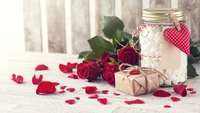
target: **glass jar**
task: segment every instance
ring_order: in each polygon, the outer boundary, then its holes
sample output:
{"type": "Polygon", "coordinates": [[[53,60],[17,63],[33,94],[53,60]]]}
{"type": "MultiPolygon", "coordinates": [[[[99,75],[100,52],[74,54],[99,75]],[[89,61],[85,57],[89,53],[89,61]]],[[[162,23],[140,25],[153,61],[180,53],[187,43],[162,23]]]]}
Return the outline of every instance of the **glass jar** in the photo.
{"type": "Polygon", "coordinates": [[[142,23],[140,27],[141,29],[139,37],[140,51],[141,56],[140,65],[143,67],[148,67],[153,68],[161,72],[164,76],[160,76],[159,78],[160,86],[173,86],[178,84],[183,83],[187,80],[187,55],[168,42],[166,40],[163,34],[165,29],[168,28],[175,28],[174,22],[170,17],[171,14],[175,15],[176,18],[178,22],[186,23],[185,22],[183,11],[179,9],[175,9],[167,8],[169,9],[148,8],[150,9],[145,9],[143,10],[142,19],[142,23]],[[166,46],[167,42],[170,47],[166,46]]]}

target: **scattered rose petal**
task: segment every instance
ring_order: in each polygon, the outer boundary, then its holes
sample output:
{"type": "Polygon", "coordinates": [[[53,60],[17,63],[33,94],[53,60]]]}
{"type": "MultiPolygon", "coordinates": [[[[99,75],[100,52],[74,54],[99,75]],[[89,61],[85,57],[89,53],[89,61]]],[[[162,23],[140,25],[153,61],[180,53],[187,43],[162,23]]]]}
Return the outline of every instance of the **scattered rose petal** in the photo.
{"type": "Polygon", "coordinates": [[[47,94],[54,93],[56,90],[55,86],[52,82],[46,81],[44,81],[40,83],[37,88],[36,93],[37,94],[47,94]]]}
{"type": "Polygon", "coordinates": [[[100,102],[102,104],[106,105],[107,103],[107,98],[97,98],[98,102],[100,102]]]}
{"type": "Polygon", "coordinates": [[[66,93],[64,92],[66,91],[63,90],[59,91],[59,93],[66,93]]]}
{"type": "Polygon", "coordinates": [[[16,76],[16,74],[12,74],[12,76],[11,80],[12,80],[19,84],[22,83],[23,83],[24,80],[22,76],[20,75],[16,76]]]}
{"type": "Polygon", "coordinates": [[[80,97],[75,97],[76,100],[80,100],[80,97]]]}
{"type": "Polygon", "coordinates": [[[51,82],[56,86],[60,84],[57,82],[51,82]]]}
{"type": "Polygon", "coordinates": [[[102,90],[102,94],[108,94],[108,90],[102,90]]]}
{"type": "Polygon", "coordinates": [[[188,91],[193,91],[195,89],[193,88],[187,88],[188,91]]]}
{"type": "Polygon", "coordinates": [[[171,108],[171,106],[169,105],[164,105],[164,108],[171,108]]]}
{"type": "Polygon", "coordinates": [[[87,97],[89,98],[97,98],[99,96],[97,94],[93,94],[89,96],[87,97]]]}
{"type": "Polygon", "coordinates": [[[73,63],[69,62],[68,61],[67,66],[71,68],[76,68],[78,64],[79,63],[73,63]]]}
{"type": "Polygon", "coordinates": [[[128,74],[132,75],[136,75],[141,73],[138,71],[133,70],[128,74]]]}
{"type": "Polygon", "coordinates": [[[127,100],[123,102],[127,103],[126,104],[130,105],[135,103],[135,101],[133,100],[127,100]]]}
{"type": "Polygon", "coordinates": [[[35,74],[32,78],[32,83],[35,85],[39,84],[42,80],[43,79],[43,75],[42,74],[38,77],[40,78],[36,78],[36,76],[35,74]]]}
{"type": "Polygon", "coordinates": [[[66,103],[70,104],[70,105],[75,103],[75,100],[73,99],[68,99],[70,100],[65,100],[66,103]]]}
{"type": "Polygon", "coordinates": [[[66,90],[70,92],[74,92],[75,90],[75,88],[67,88],[66,90]]]}
{"type": "Polygon", "coordinates": [[[72,74],[68,76],[68,78],[77,79],[78,79],[78,76],[74,74],[72,74]]]}
{"type": "Polygon", "coordinates": [[[158,90],[154,92],[153,95],[157,97],[169,97],[171,94],[163,90],[158,90]]]}
{"type": "Polygon", "coordinates": [[[67,87],[65,86],[60,86],[60,89],[65,89],[67,87]]]}
{"type": "Polygon", "coordinates": [[[96,92],[97,88],[96,86],[86,86],[85,89],[85,93],[87,94],[91,94],[96,92]]]}
{"type": "Polygon", "coordinates": [[[190,94],[196,94],[196,91],[191,91],[190,94]]]}
{"type": "Polygon", "coordinates": [[[115,92],[113,93],[115,96],[119,96],[120,94],[115,92]]]}
{"type": "Polygon", "coordinates": [[[44,64],[40,64],[35,67],[35,71],[42,70],[48,70],[48,66],[47,66],[44,64]]]}
{"type": "Polygon", "coordinates": [[[173,88],[175,92],[179,94],[183,97],[185,97],[187,94],[186,88],[187,86],[183,84],[179,84],[181,85],[178,85],[173,88]]]}
{"type": "Polygon", "coordinates": [[[171,97],[171,100],[174,102],[180,101],[180,98],[176,97],[171,97]]]}
{"type": "Polygon", "coordinates": [[[137,99],[133,101],[135,102],[133,103],[138,104],[144,104],[144,101],[140,99],[137,99]]]}
{"type": "Polygon", "coordinates": [[[63,64],[59,64],[59,68],[61,72],[66,73],[71,73],[72,72],[72,68],[68,67],[68,66],[63,64]]]}

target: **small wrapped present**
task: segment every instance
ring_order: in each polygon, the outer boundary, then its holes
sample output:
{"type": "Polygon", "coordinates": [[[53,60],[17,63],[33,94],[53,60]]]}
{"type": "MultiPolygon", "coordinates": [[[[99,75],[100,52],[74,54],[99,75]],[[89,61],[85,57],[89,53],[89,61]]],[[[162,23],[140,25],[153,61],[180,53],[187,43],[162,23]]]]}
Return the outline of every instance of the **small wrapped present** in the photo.
{"type": "Polygon", "coordinates": [[[123,64],[121,65],[120,66],[120,71],[115,73],[115,88],[118,90],[128,94],[136,96],[139,95],[147,93],[149,93],[158,89],[159,87],[159,80],[158,78],[161,73],[155,70],[155,69],[143,67],[134,66],[127,64],[123,64]],[[121,70],[122,66],[127,66],[129,67],[123,70],[122,69],[121,70]]]}

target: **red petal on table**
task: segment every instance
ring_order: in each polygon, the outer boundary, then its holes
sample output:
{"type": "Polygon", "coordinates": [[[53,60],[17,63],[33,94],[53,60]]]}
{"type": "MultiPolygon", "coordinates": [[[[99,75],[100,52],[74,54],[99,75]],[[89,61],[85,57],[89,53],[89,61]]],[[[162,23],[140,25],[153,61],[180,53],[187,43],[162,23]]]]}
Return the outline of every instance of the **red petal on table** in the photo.
{"type": "Polygon", "coordinates": [[[65,89],[67,87],[65,86],[60,86],[60,89],[65,89]]]}
{"type": "Polygon", "coordinates": [[[64,92],[66,91],[63,90],[59,91],[59,93],[66,93],[64,92]]]}
{"type": "Polygon", "coordinates": [[[75,103],[75,100],[73,99],[68,99],[70,100],[65,100],[66,103],[70,104],[70,105],[75,103]]]}
{"type": "Polygon", "coordinates": [[[133,100],[127,100],[123,102],[127,103],[126,104],[130,105],[135,103],[135,101],[133,100]]]}
{"type": "Polygon", "coordinates": [[[96,86],[86,86],[85,89],[85,93],[87,94],[91,94],[96,92],[97,88],[96,86]]]}
{"type": "Polygon", "coordinates": [[[193,91],[195,89],[193,88],[187,88],[188,91],[193,91]]]}
{"type": "Polygon", "coordinates": [[[169,105],[164,105],[164,108],[171,108],[171,106],[169,105]]]}
{"type": "Polygon", "coordinates": [[[47,94],[54,93],[56,90],[55,86],[52,82],[46,81],[42,82],[38,85],[36,92],[36,94],[47,94]]]}
{"type": "Polygon", "coordinates": [[[43,77],[42,73],[39,77],[40,78],[36,78],[36,76],[35,74],[32,78],[32,82],[34,85],[38,84],[42,81],[43,77]]]}
{"type": "Polygon", "coordinates": [[[12,80],[19,84],[24,82],[22,81],[24,80],[22,76],[20,75],[16,76],[16,74],[12,74],[12,76],[11,80],[12,80]]]}
{"type": "Polygon", "coordinates": [[[105,105],[106,103],[107,105],[107,98],[97,98],[98,102],[100,102],[100,103],[105,105]]]}
{"type": "Polygon", "coordinates": [[[89,98],[97,98],[99,96],[97,94],[93,94],[89,96],[87,97],[89,98]]]}
{"type": "Polygon", "coordinates": [[[102,94],[108,94],[108,90],[102,90],[102,94]]]}
{"type": "Polygon", "coordinates": [[[66,90],[70,92],[74,92],[75,90],[75,88],[67,88],[66,90]]]}
{"type": "Polygon", "coordinates": [[[113,93],[115,96],[119,96],[120,94],[115,92],[113,93]]]}
{"type": "Polygon", "coordinates": [[[77,79],[78,79],[78,76],[74,74],[72,74],[68,76],[68,78],[77,79]]]}
{"type": "Polygon", "coordinates": [[[180,98],[176,97],[171,97],[171,100],[174,102],[180,101],[180,98]]]}
{"type": "Polygon", "coordinates": [[[11,80],[15,80],[16,78],[16,74],[12,74],[12,76],[11,80]]]}
{"type": "Polygon", "coordinates": [[[133,70],[128,74],[132,75],[136,75],[141,73],[138,71],[133,70]]]}
{"type": "Polygon", "coordinates": [[[56,86],[60,84],[57,82],[51,82],[56,86]]]}
{"type": "Polygon", "coordinates": [[[196,91],[191,91],[190,94],[196,94],[196,91]]]}
{"type": "Polygon", "coordinates": [[[153,95],[157,97],[169,97],[171,94],[163,90],[158,90],[154,92],[153,95]]]}
{"type": "Polygon", "coordinates": [[[63,64],[59,64],[59,68],[61,72],[66,73],[71,73],[72,72],[72,68],[69,67],[63,64]]]}
{"type": "Polygon", "coordinates": [[[48,70],[48,66],[47,66],[44,64],[40,64],[35,67],[35,71],[42,70],[48,70]]]}
{"type": "Polygon", "coordinates": [[[69,62],[68,61],[67,66],[71,68],[76,68],[78,64],[79,63],[73,63],[69,62]]]}
{"type": "Polygon", "coordinates": [[[181,85],[178,85],[173,88],[175,92],[179,94],[183,97],[185,97],[187,94],[186,88],[187,86],[183,84],[179,84],[181,85]]]}
{"type": "Polygon", "coordinates": [[[80,97],[75,97],[76,100],[80,100],[80,97]]]}
{"type": "Polygon", "coordinates": [[[145,102],[144,101],[140,99],[138,99],[134,100],[134,103],[137,104],[144,104],[145,102]]]}

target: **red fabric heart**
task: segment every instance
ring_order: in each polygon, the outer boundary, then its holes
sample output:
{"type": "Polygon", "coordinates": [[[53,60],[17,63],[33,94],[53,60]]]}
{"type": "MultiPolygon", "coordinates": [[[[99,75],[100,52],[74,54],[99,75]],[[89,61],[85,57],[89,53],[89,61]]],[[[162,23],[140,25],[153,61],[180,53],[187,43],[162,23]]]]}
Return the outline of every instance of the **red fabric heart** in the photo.
{"type": "Polygon", "coordinates": [[[55,86],[52,82],[46,81],[42,82],[38,85],[38,86],[36,90],[36,94],[47,94],[54,93],[56,90],[55,86]]]}
{"type": "Polygon", "coordinates": [[[133,70],[128,74],[132,75],[136,75],[141,73],[138,71],[133,70]]]}
{"type": "Polygon", "coordinates": [[[171,97],[171,100],[174,102],[180,101],[180,98],[176,97],[171,97]]]}
{"type": "Polygon", "coordinates": [[[85,89],[85,93],[87,94],[91,94],[96,92],[97,88],[96,86],[86,86],[85,89]]]}
{"type": "Polygon", "coordinates": [[[188,94],[187,93],[186,89],[187,85],[181,84],[179,85],[178,85],[173,88],[175,92],[179,94],[183,97],[184,97],[188,94]]]}
{"type": "Polygon", "coordinates": [[[24,82],[22,81],[24,80],[22,76],[20,75],[16,76],[16,74],[12,74],[12,76],[11,80],[12,80],[19,84],[24,82]]]}
{"type": "Polygon", "coordinates": [[[72,74],[68,76],[68,78],[77,79],[78,79],[78,76],[74,74],[72,74]]]}
{"type": "Polygon", "coordinates": [[[73,99],[68,99],[70,100],[65,100],[66,103],[70,104],[70,105],[75,103],[75,100],[73,99]]]}
{"type": "Polygon", "coordinates": [[[154,92],[153,95],[157,97],[167,97],[171,96],[171,94],[163,90],[158,90],[154,92]]]}
{"type": "Polygon", "coordinates": [[[186,25],[182,23],[180,23],[181,31],[175,30],[177,29],[169,28],[164,31],[164,35],[166,39],[166,40],[175,46],[183,52],[187,54],[188,56],[190,53],[190,35],[189,30],[188,30],[186,25]]]}
{"type": "Polygon", "coordinates": [[[97,94],[93,94],[89,96],[87,97],[89,98],[97,98],[99,96],[97,94]]]}
{"type": "Polygon", "coordinates": [[[42,70],[48,70],[48,66],[47,66],[44,64],[40,64],[35,67],[35,71],[42,70]]]}
{"type": "Polygon", "coordinates": [[[74,69],[68,66],[63,64],[59,64],[59,68],[61,72],[66,73],[70,73],[74,70],[71,69],[74,69]]]}
{"type": "Polygon", "coordinates": [[[107,98],[97,98],[98,102],[100,102],[102,104],[106,105],[107,103],[107,98]]]}
{"type": "Polygon", "coordinates": [[[70,92],[74,92],[75,90],[75,88],[67,88],[66,90],[70,92]]]}
{"type": "Polygon", "coordinates": [[[39,84],[42,80],[43,79],[43,75],[42,74],[38,77],[40,78],[36,78],[36,76],[35,74],[32,78],[32,83],[35,85],[39,84]]]}

